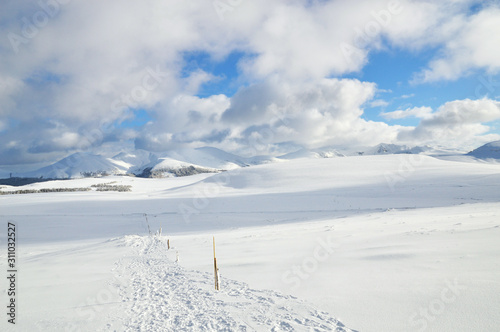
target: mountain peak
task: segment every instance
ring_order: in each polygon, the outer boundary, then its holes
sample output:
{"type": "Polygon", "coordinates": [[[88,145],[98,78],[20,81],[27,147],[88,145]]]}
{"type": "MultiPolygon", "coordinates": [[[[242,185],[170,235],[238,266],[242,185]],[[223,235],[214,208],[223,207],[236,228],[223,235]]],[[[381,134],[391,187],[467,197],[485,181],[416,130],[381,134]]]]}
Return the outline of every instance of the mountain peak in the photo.
{"type": "Polygon", "coordinates": [[[76,152],[62,159],[55,163],[35,171],[24,174],[24,177],[34,177],[55,178],[59,179],[64,178],[75,178],[89,176],[112,174],[122,174],[126,172],[126,168],[118,162],[106,157],[85,152],[76,152]]]}
{"type": "Polygon", "coordinates": [[[468,153],[467,155],[472,156],[479,159],[500,159],[500,141],[495,141],[486,144],[468,153]]]}

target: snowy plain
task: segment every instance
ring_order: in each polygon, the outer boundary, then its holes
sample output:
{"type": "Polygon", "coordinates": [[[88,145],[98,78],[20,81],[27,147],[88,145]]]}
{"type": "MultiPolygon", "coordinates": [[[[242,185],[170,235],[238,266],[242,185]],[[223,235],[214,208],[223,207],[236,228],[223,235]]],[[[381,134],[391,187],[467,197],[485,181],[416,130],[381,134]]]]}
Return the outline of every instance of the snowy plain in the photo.
{"type": "MultiPolygon", "coordinates": [[[[8,221],[17,225],[18,263],[18,313],[16,326],[7,323],[5,316],[0,323],[1,331],[292,331],[498,331],[500,317],[500,165],[436,159],[428,156],[403,154],[322,159],[299,159],[179,178],[149,179],[118,176],[37,183],[21,187],[27,189],[70,187],[74,188],[112,182],[132,186],[132,192],[98,192],[52,193],[0,196],[0,243],[5,243],[8,221]],[[217,258],[222,280],[221,292],[213,291],[213,264],[212,235],[217,241],[217,258]],[[162,229],[162,236],[150,236],[146,219],[152,232],[162,229]],[[166,249],[167,238],[172,248],[166,249]]],[[[0,269],[6,270],[7,252],[0,252],[0,269]]],[[[7,303],[6,291],[2,291],[2,303],[7,303]]],[[[20,189],[3,186],[2,191],[20,189]]]]}

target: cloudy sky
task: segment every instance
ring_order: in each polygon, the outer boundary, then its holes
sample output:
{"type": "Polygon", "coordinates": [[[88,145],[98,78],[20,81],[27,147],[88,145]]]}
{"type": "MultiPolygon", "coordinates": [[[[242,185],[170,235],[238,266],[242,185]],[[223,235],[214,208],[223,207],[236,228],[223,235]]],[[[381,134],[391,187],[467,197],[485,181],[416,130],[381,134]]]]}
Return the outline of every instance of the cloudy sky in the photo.
{"type": "Polygon", "coordinates": [[[78,150],[109,155],[135,148],[157,151],[204,146],[212,146],[245,155],[282,153],[304,147],[375,145],[380,142],[415,145],[427,144],[468,149],[500,138],[500,1],[450,0],[408,0],[390,1],[368,0],[105,0],[3,0],[0,5],[0,166],[54,161],[78,150]]]}

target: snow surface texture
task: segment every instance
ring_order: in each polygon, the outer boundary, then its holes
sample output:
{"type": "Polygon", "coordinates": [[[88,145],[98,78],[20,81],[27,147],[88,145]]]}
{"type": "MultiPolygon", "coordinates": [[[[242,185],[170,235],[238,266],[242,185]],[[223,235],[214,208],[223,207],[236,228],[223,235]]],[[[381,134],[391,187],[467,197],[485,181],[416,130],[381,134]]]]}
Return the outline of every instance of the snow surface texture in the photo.
{"type": "MultiPolygon", "coordinates": [[[[99,192],[57,193],[0,196],[0,241],[6,240],[7,221],[16,223],[18,231],[18,321],[14,328],[4,319],[0,321],[1,331],[200,331],[228,330],[267,331],[353,330],[362,331],[496,331],[500,320],[500,246],[500,166],[496,164],[447,161],[425,156],[401,154],[318,159],[301,159],[241,168],[217,174],[208,173],[178,178],[151,179],[124,177],[91,178],[30,184],[16,189],[83,187],[109,182],[132,186],[132,192],[99,192]],[[217,259],[222,277],[221,292],[213,290],[213,234],[217,242],[217,259]],[[155,232],[162,227],[163,235],[150,238],[148,228],[155,232]],[[167,239],[172,243],[168,252],[164,246],[167,239]]],[[[6,271],[6,250],[0,252],[0,269],[6,271]]],[[[1,302],[6,304],[7,296],[2,291],[1,302]]]]}
{"type": "Polygon", "coordinates": [[[129,237],[127,242],[136,248],[132,258],[121,260],[116,268],[122,278],[131,281],[121,287],[121,296],[128,305],[124,326],[126,330],[151,331],[181,331],[185,330],[204,331],[293,331],[297,330],[344,331],[351,331],[327,313],[321,312],[309,305],[290,296],[285,296],[273,291],[261,291],[250,289],[246,284],[231,280],[224,280],[223,290],[215,293],[213,274],[186,270],[167,258],[167,248],[166,241],[156,237],[129,237]]]}

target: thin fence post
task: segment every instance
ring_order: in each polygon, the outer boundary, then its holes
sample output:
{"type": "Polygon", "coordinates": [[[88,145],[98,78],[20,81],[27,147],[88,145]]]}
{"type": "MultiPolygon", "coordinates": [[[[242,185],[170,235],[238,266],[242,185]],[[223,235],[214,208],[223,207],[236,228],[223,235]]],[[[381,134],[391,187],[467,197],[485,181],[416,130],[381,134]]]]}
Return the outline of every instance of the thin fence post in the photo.
{"type": "Polygon", "coordinates": [[[213,242],[214,260],[214,272],[215,286],[215,290],[219,290],[219,277],[217,263],[215,251],[215,238],[213,235],[213,242]]]}

